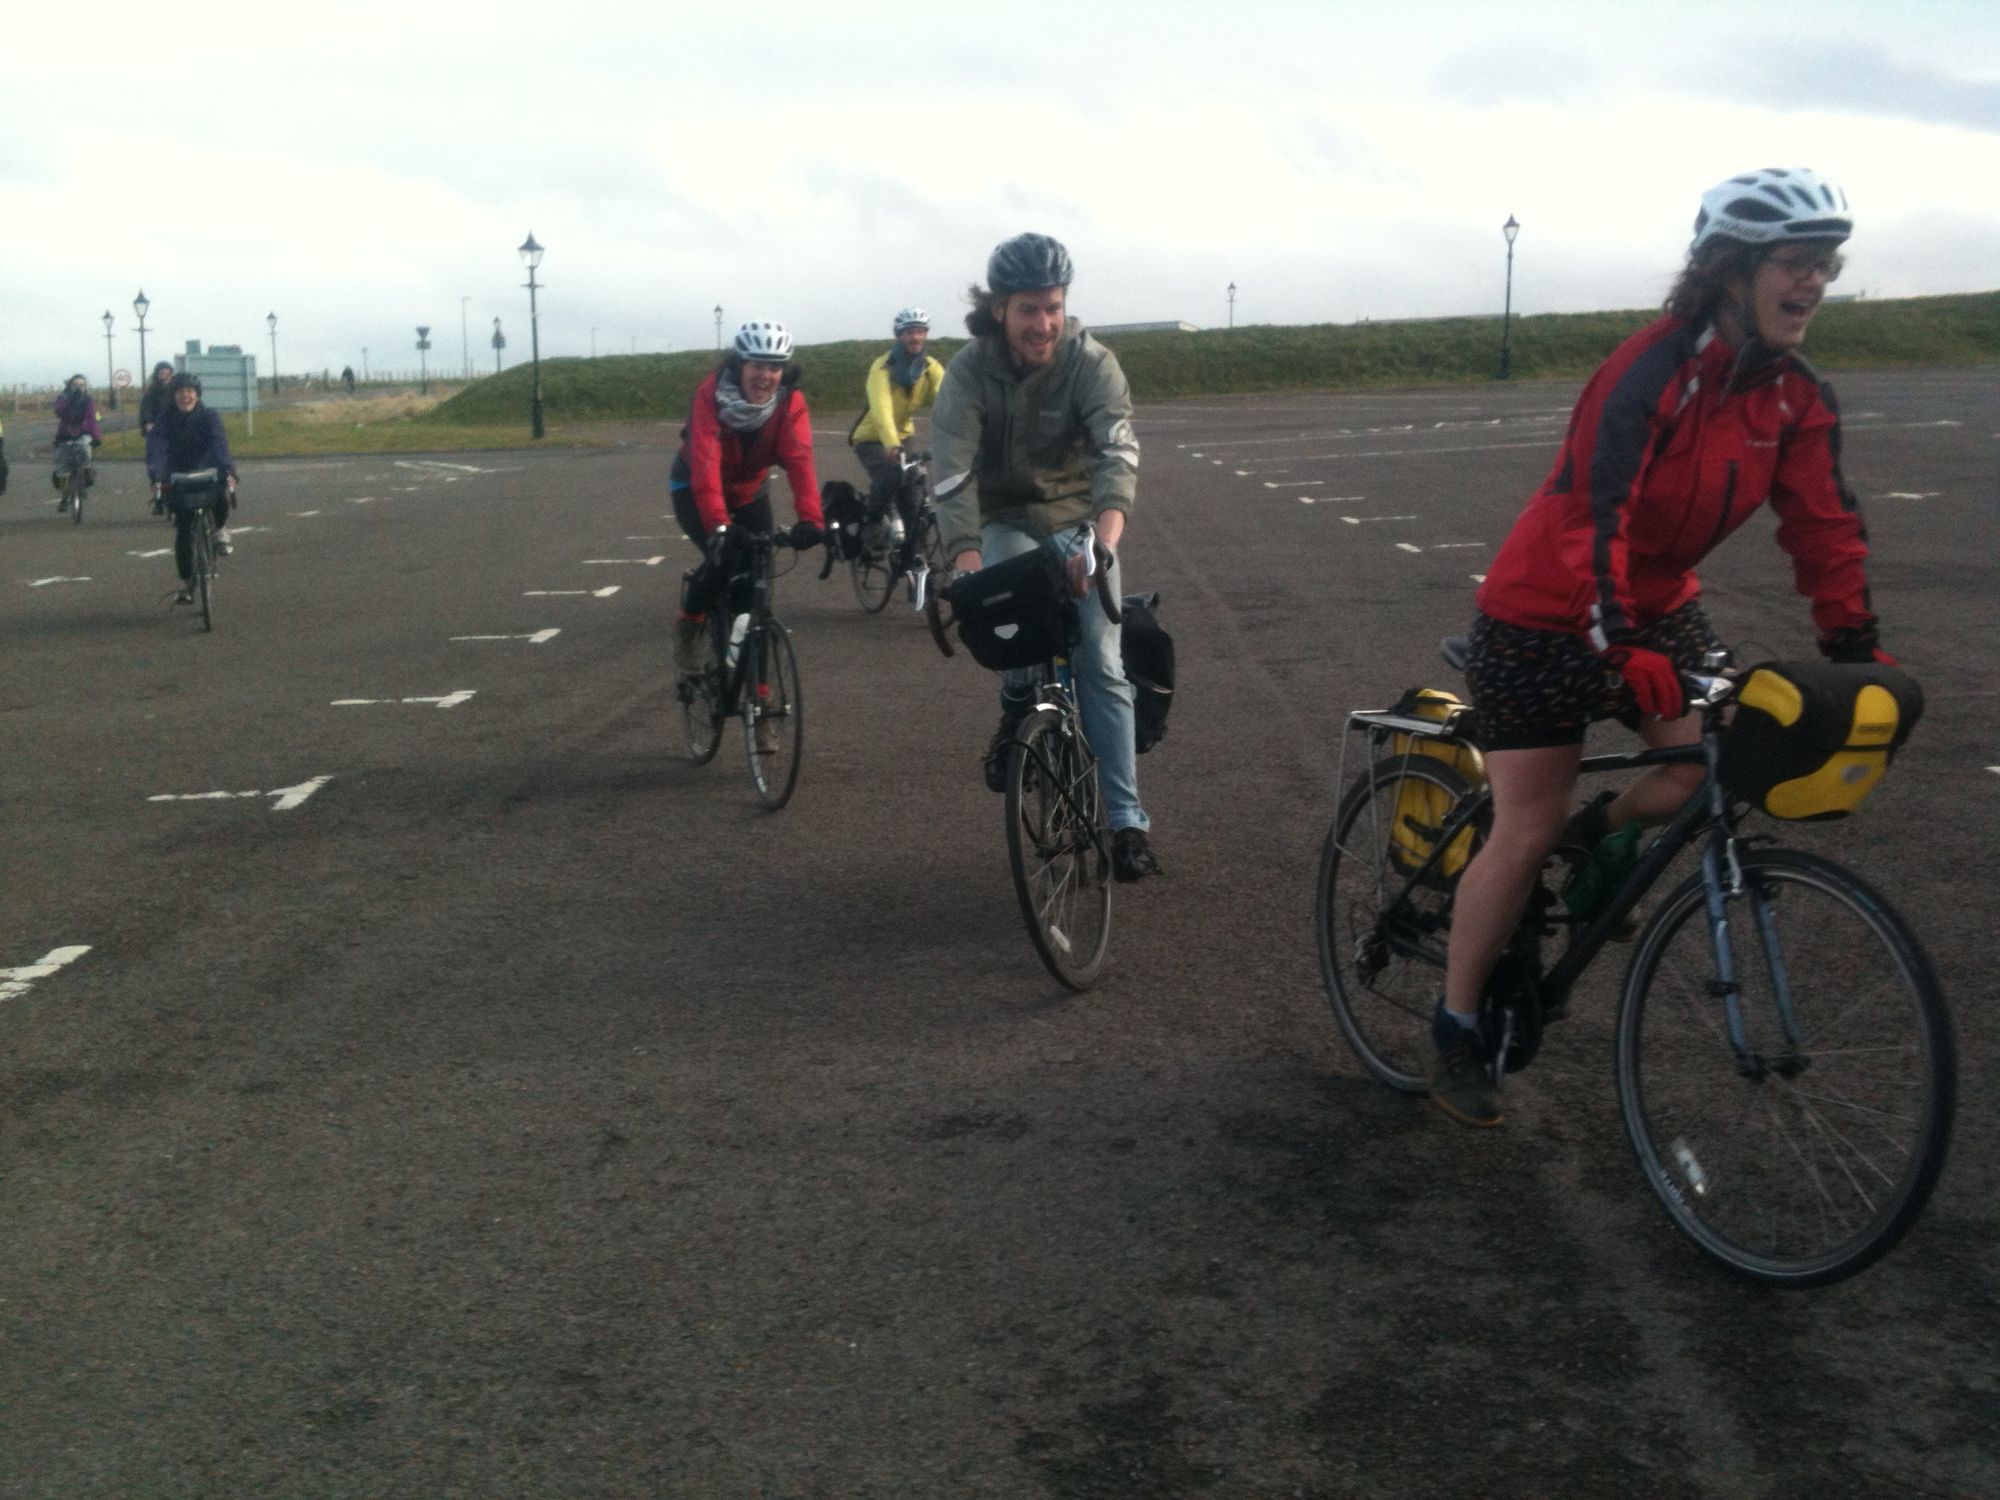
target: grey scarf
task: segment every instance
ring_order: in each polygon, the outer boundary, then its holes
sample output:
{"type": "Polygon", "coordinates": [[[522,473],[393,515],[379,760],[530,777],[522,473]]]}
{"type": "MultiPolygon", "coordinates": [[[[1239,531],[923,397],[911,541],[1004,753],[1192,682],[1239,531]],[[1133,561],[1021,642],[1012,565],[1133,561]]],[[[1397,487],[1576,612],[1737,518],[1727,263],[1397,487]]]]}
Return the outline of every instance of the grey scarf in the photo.
{"type": "Polygon", "coordinates": [[[719,419],[736,432],[748,434],[756,431],[772,416],[782,386],[765,402],[753,403],[745,398],[738,382],[732,374],[726,371],[717,376],[716,395],[719,419]]]}

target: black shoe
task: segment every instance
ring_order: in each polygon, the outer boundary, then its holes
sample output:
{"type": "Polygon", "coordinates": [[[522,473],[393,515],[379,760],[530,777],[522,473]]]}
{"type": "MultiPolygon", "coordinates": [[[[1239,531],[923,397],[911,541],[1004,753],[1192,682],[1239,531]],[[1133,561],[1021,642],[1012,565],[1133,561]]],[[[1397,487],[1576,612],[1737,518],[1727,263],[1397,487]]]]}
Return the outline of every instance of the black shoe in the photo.
{"type": "Polygon", "coordinates": [[[1431,1102],[1459,1123],[1475,1127],[1496,1127],[1502,1120],[1489,1060],[1478,1029],[1462,1027],[1449,1017],[1441,999],[1433,1016],[1432,1031],[1433,1050],[1427,1067],[1431,1102]]]}
{"type": "Polygon", "coordinates": [[[1113,873],[1116,880],[1128,883],[1159,874],[1162,869],[1150,846],[1146,831],[1135,826],[1115,831],[1112,840],[1112,855],[1113,873]]]}
{"type": "Polygon", "coordinates": [[[987,786],[993,793],[1005,793],[1007,777],[1007,748],[1013,741],[1020,722],[1018,717],[1003,715],[996,731],[991,740],[983,762],[984,779],[987,786]]]}

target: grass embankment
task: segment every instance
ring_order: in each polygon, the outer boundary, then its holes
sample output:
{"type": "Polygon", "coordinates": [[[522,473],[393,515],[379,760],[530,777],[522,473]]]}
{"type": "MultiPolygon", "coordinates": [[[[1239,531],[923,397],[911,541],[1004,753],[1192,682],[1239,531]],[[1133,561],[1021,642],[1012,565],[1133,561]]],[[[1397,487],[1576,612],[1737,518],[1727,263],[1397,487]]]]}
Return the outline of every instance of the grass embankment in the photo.
{"type": "MultiPolygon", "coordinates": [[[[253,436],[245,413],[224,414],[224,423],[233,457],[250,458],[346,453],[405,453],[450,450],[524,448],[532,444],[526,422],[521,420],[489,423],[453,422],[445,429],[425,420],[447,397],[399,393],[377,396],[332,396],[324,400],[259,407],[253,436]]],[[[107,435],[102,451],[106,458],[142,457],[145,446],[136,429],[107,435]]],[[[603,441],[593,428],[551,431],[550,441],[581,444],[603,441]]]]}

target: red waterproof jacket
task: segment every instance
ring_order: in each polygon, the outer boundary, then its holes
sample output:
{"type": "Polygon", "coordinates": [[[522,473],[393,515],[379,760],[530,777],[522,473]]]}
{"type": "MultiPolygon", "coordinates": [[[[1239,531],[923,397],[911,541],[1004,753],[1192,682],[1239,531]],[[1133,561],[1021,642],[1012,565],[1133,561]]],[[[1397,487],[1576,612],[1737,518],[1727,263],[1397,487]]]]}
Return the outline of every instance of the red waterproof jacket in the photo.
{"type": "Polygon", "coordinates": [[[787,368],[772,416],[755,433],[744,435],[720,422],[716,403],[717,372],[706,378],[695,392],[679,455],[679,464],[686,468],[698,513],[710,532],[726,523],[729,517],[753,500],[771,467],[780,465],[788,478],[798,519],[823,526],[807,402],[797,385],[798,370],[787,368]]]}
{"type": "Polygon", "coordinates": [[[1480,611],[1511,624],[1584,634],[1599,651],[1681,606],[1701,591],[1692,568],[1768,499],[1778,516],[1777,540],[1792,558],[1797,590],[1810,599],[1820,633],[1874,625],[1863,568],[1868,549],[1859,504],[1839,473],[1839,419],[1831,388],[1796,355],[1785,355],[1748,374],[1713,328],[1666,316],[1624,342],[1590,379],[1573,413],[1558,463],[1516,521],[1477,596],[1480,611]]]}

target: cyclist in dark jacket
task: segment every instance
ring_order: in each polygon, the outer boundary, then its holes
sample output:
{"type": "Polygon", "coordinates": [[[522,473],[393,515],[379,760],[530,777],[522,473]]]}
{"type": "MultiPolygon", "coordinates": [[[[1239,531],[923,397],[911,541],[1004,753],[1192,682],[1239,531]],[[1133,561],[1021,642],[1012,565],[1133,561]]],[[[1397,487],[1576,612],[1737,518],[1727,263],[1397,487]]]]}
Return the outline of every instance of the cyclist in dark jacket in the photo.
{"type": "MultiPolygon", "coordinates": [[[[87,437],[93,450],[102,440],[97,409],[90,391],[87,377],[79,374],[70,377],[52,407],[58,422],[53,443],[58,445],[87,437]]],[[[60,462],[52,470],[52,485],[59,493],[64,489],[65,471],[60,462]]],[[[85,464],[84,483],[87,489],[95,483],[95,467],[85,464]]],[[[66,508],[68,501],[58,501],[59,508],[66,508]]]]}
{"type": "MultiPolygon", "coordinates": [[[[172,377],[173,401],[147,435],[146,462],[149,476],[156,485],[168,486],[173,475],[214,469],[223,481],[210,504],[215,521],[217,549],[225,555],[232,550],[227,521],[238,479],[220,415],[202,404],[199,377],[185,371],[172,377]]],[[[192,574],[192,539],[190,527],[195,511],[176,509],[176,565],[184,584],[192,574]]],[[[185,588],[178,597],[178,603],[192,603],[192,596],[185,588]]]]}
{"type": "Polygon", "coordinates": [[[1831,390],[1797,353],[1853,227],[1844,192],[1812,171],[1772,169],[1733,177],[1704,194],[1687,263],[1660,319],[1623,343],[1587,382],[1556,464],[1505,540],[1479,593],[1467,672],[1493,793],[1494,821],[1487,841],[1459,877],[1444,992],[1433,1017],[1432,1100],[1463,1124],[1500,1122],[1477,1012],[1484,987],[1548,854],[1560,844],[1589,852],[1626,825],[1662,823],[1681,807],[1704,775],[1700,765],[1657,766],[1616,795],[1570,815],[1586,727],[1593,721],[1637,712],[1639,733],[1654,748],[1696,742],[1701,718],[1686,712],[1679,676],[1721,643],[1701,608],[1694,566],[1768,499],[1800,593],[1809,597],[1822,651],[1836,661],[1884,660],[1864,571],[1866,536],[1856,499],[1841,476],[1839,422],[1831,390]]]}

